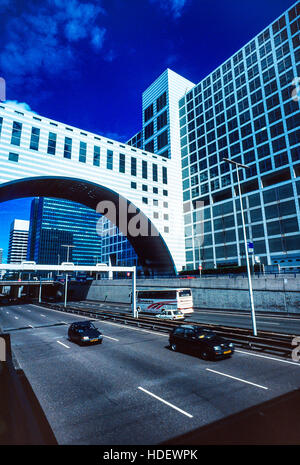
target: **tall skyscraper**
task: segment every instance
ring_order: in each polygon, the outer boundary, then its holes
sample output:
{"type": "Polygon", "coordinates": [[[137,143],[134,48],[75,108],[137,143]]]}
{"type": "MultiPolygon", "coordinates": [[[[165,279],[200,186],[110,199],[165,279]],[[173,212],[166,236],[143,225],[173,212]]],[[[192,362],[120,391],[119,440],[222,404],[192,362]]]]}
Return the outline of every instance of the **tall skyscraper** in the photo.
{"type": "Polygon", "coordinates": [[[11,224],[10,230],[8,252],[8,256],[7,263],[20,263],[26,259],[27,255],[28,236],[29,228],[29,221],[23,220],[15,219],[11,224]]]}
{"type": "Polygon", "coordinates": [[[68,260],[80,265],[93,265],[96,261],[101,262],[101,238],[97,232],[97,223],[100,217],[96,212],[80,204],[66,200],[47,198],[36,198],[32,200],[31,209],[28,253],[27,258],[39,264],[57,264],[68,260]],[[65,245],[70,245],[68,258],[68,249],[65,245]]]}

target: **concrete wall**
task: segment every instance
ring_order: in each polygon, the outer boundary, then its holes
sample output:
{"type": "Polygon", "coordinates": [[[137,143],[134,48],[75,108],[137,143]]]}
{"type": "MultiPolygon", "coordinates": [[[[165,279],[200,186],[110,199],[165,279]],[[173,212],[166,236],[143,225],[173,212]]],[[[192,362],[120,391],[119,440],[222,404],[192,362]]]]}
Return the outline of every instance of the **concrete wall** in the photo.
{"type": "MultiPolygon", "coordinates": [[[[248,281],[246,277],[237,276],[233,278],[225,277],[210,278],[184,279],[137,280],[137,289],[158,288],[187,287],[191,288],[195,307],[207,309],[226,309],[249,310],[249,302],[248,281]]],[[[300,277],[275,278],[273,275],[267,277],[253,278],[253,288],[255,309],[259,311],[281,312],[288,313],[300,313],[300,277]]],[[[103,280],[101,281],[94,281],[89,287],[81,286],[81,291],[74,288],[72,295],[89,300],[95,300],[111,302],[130,303],[131,280],[103,280]]]]}

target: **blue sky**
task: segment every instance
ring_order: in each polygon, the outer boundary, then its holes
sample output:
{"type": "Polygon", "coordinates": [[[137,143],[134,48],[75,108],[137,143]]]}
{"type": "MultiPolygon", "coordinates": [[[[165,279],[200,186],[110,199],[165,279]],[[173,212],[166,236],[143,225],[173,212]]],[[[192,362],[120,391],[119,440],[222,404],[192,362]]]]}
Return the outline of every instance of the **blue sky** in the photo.
{"type": "MultiPolygon", "coordinates": [[[[125,142],[141,128],[141,93],[168,67],[194,82],[198,82],[296,2],[292,0],[254,0],[250,2],[237,0],[36,0],[0,0],[0,76],[6,79],[6,99],[26,103],[34,111],[50,118],[125,142]]],[[[0,246],[6,254],[10,222],[15,218],[29,219],[29,199],[0,203],[0,246]]]]}

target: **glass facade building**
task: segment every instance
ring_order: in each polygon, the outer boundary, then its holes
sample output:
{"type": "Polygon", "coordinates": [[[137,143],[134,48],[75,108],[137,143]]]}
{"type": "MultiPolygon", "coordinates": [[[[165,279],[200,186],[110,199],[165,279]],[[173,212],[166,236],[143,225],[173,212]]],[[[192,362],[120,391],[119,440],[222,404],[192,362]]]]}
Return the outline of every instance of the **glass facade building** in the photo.
{"type": "Polygon", "coordinates": [[[222,160],[227,158],[250,167],[239,171],[248,240],[254,244],[254,255],[259,256],[262,263],[269,264],[279,263],[300,265],[299,197],[300,189],[300,115],[299,111],[300,97],[296,92],[300,72],[299,3],[285,13],[180,99],[179,106],[183,195],[187,269],[196,269],[201,261],[204,269],[230,264],[242,265],[245,258],[236,168],[222,160]],[[198,208],[196,201],[202,202],[202,208],[198,208]]]}
{"type": "Polygon", "coordinates": [[[58,264],[67,261],[67,248],[62,245],[68,245],[75,246],[69,248],[69,261],[79,265],[92,265],[102,260],[101,253],[101,238],[97,232],[97,224],[101,215],[83,205],[67,200],[47,198],[37,198],[32,201],[27,259],[32,260],[39,264],[58,264]]]}
{"type": "Polygon", "coordinates": [[[102,262],[112,266],[137,266],[139,274],[141,272],[141,268],[140,263],[134,249],[130,243],[127,239],[118,229],[113,223],[106,218],[107,217],[102,216],[98,224],[98,228],[101,232],[102,242],[102,262]]]}

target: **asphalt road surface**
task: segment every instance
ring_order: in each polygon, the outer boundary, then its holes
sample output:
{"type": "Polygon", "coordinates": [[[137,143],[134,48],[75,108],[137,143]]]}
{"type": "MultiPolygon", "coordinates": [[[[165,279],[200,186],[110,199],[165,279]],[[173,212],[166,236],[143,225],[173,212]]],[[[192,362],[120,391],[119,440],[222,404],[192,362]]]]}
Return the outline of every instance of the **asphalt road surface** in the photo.
{"type": "Polygon", "coordinates": [[[187,354],[171,352],[168,348],[168,335],[105,321],[95,321],[95,325],[103,332],[104,339],[102,344],[81,347],[67,340],[67,329],[70,322],[84,319],[82,317],[48,309],[31,304],[0,307],[0,327],[11,334],[12,348],[21,367],[24,371],[47,417],[59,444],[149,445],[157,444],[276,397],[299,388],[300,363],[273,356],[237,349],[232,358],[215,362],[205,361],[187,354]]]}
{"type": "MultiPolygon", "coordinates": [[[[251,329],[252,325],[251,315],[250,312],[242,311],[218,310],[195,309],[194,313],[186,317],[186,323],[194,322],[212,324],[251,329]]],[[[257,330],[267,331],[287,334],[300,335],[300,315],[289,316],[272,314],[267,315],[256,312],[256,320],[257,330]]],[[[126,312],[131,312],[130,306],[123,304],[105,303],[82,301],[84,302],[69,302],[68,304],[82,309],[103,310],[126,312]]]]}

